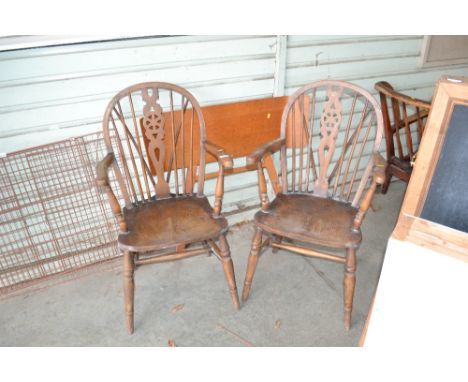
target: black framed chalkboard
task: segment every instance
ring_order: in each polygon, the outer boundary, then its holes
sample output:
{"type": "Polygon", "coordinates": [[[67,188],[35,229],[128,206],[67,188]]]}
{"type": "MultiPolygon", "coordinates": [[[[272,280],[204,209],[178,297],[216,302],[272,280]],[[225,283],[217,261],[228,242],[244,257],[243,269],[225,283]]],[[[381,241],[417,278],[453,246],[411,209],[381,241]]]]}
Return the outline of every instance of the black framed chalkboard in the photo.
{"type": "Polygon", "coordinates": [[[455,105],[447,129],[446,135],[423,208],[420,217],[424,219],[450,227],[468,233],[468,106],[462,105],[455,105]]]}

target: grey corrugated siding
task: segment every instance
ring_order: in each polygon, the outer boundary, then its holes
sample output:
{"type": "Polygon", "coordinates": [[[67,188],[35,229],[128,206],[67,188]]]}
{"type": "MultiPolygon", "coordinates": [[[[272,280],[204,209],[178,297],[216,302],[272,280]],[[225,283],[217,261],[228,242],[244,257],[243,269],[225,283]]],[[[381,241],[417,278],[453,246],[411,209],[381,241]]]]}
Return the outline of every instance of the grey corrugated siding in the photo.
{"type": "MultiPolygon", "coordinates": [[[[144,81],[164,81],[176,83],[189,89],[204,105],[267,97],[277,94],[290,94],[299,87],[314,80],[329,78],[352,81],[372,91],[375,81],[386,80],[398,90],[423,99],[431,99],[436,80],[443,74],[468,75],[468,65],[423,69],[417,68],[423,36],[287,36],[284,55],[277,54],[277,36],[179,36],[84,44],[22,50],[0,53],[0,152],[7,152],[99,130],[103,112],[110,98],[119,90],[131,84],[144,81]],[[286,60],[280,65],[285,71],[276,70],[276,56],[286,60]],[[285,89],[275,89],[275,84],[283,85],[285,89]],[[275,74],[282,77],[281,81],[275,81],[275,74]]],[[[255,171],[226,177],[225,211],[234,211],[258,203],[255,171]]],[[[250,217],[252,212],[231,216],[231,222],[250,217]]],[[[212,186],[207,185],[207,192],[212,192],[212,186]]]]}

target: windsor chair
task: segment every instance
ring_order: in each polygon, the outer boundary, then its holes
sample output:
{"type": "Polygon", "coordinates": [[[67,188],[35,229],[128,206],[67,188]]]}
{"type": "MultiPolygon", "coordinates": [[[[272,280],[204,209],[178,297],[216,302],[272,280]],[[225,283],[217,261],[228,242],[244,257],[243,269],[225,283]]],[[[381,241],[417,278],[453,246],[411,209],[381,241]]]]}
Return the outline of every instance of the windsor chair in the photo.
{"type": "Polygon", "coordinates": [[[232,158],[220,147],[207,141],[203,116],[199,104],[192,94],[180,87],[172,84],[159,82],[148,82],[134,85],[122,90],[112,98],[108,105],[103,118],[103,135],[108,154],[97,164],[97,183],[106,192],[113,212],[119,225],[118,245],[123,254],[123,268],[125,311],[128,333],[134,333],[134,272],[136,266],[182,259],[206,253],[213,253],[222,263],[234,306],[238,309],[239,305],[234,270],[226,235],[228,223],[221,213],[224,184],[224,171],[233,167],[232,158]],[[219,163],[213,209],[204,193],[205,164],[211,160],[219,163]],[[107,173],[111,167],[118,187],[112,186],[107,173]],[[120,205],[119,198],[123,201],[124,207],[120,205]],[[207,159],[206,152],[213,157],[207,159]],[[113,188],[118,190],[121,194],[116,194],[113,188]]]}
{"type": "Polygon", "coordinates": [[[382,194],[386,193],[393,175],[404,181],[408,182],[410,178],[417,150],[422,137],[426,121],[431,107],[430,103],[419,99],[413,98],[395,91],[388,82],[382,81],[375,84],[375,89],[379,92],[383,117],[387,156],[386,180],[382,187],[382,194]],[[397,152],[395,152],[395,142],[397,147],[397,152]],[[388,97],[390,102],[386,101],[388,97]]]}
{"type": "Polygon", "coordinates": [[[353,299],[356,280],[356,252],[362,239],[360,227],[373,197],[377,184],[383,184],[385,161],[377,151],[382,137],[383,122],[380,108],[369,92],[353,84],[341,81],[326,80],[312,83],[301,88],[291,95],[282,115],[280,138],[261,146],[248,157],[248,164],[257,166],[261,209],[254,216],[255,231],[248,260],[242,296],[244,302],[248,299],[260,252],[269,246],[275,251],[280,248],[298,254],[325,259],[344,264],[344,323],[346,330],[350,327],[353,299]],[[275,198],[270,204],[264,170],[263,157],[280,152],[280,186],[274,190],[275,198]],[[329,247],[326,252],[314,249],[314,245],[329,247]],[[331,253],[332,249],[345,252],[343,256],[331,253]],[[364,193],[370,177],[372,178],[369,189],[364,193]]]}

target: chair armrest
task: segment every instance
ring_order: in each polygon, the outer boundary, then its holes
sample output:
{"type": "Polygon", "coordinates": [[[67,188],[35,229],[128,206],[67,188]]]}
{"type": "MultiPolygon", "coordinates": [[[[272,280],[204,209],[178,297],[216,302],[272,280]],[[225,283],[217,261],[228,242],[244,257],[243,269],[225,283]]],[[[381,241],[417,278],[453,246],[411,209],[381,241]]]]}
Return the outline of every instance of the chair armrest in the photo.
{"type": "Polygon", "coordinates": [[[272,141],[266,143],[258,147],[256,150],[246,157],[246,163],[247,167],[251,166],[256,165],[258,174],[258,181],[259,193],[261,205],[262,210],[267,210],[269,206],[269,201],[267,191],[267,185],[263,168],[262,160],[266,155],[275,153],[281,149],[285,144],[286,140],[283,138],[279,138],[272,141]]]}
{"type": "Polygon", "coordinates": [[[114,193],[110,185],[108,175],[108,171],[110,167],[113,163],[115,159],[114,153],[108,153],[96,166],[96,174],[97,172],[96,181],[97,185],[104,191],[105,191],[109,199],[110,206],[112,211],[116,218],[120,228],[120,232],[127,232],[127,226],[125,221],[123,217],[122,210],[117,198],[114,193]]]}
{"type": "Polygon", "coordinates": [[[368,210],[371,204],[376,188],[377,184],[382,184],[385,182],[386,176],[385,172],[386,168],[386,162],[379,152],[373,152],[373,161],[374,165],[373,174],[373,180],[371,185],[361,202],[359,208],[359,210],[356,215],[353,222],[353,229],[358,231],[368,210]]]}
{"type": "Polygon", "coordinates": [[[248,166],[254,165],[261,161],[265,155],[273,153],[281,149],[281,147],[285,144],[286,140],[283,138],[279,138],[274,140],[260,146],[252,153],[248,155],[246,161],[248,166]]]}
{"type": "Polygon", "coordinates": [[[101,187],[110,186],[109,181],[108,174],[108,170],[109,168],[112,164],[115,159],[114,154],[112,153],[108,153],[102,160],[97,163],[96,168],[97,178],[96,176],[97,185],[101,187]]]}
{"type": "Polygon", "coordinates": [[[221,213],[222,205],[222,200],[224,193],[224,170],[231,170],[233,167],[233,160],[232,155],[226,153],[223,148],[215,144],[208,141],[205,141],[204,145],[207,152],[216,158],[217,158],[219,166],[219,170],[215,190],[214,215],[215,217],[219,217],[221,213]]]}
{"type": "Polygon", "coordinates": [[[373,154],[374,168],[373,175],[373,179],[377,184],[381,185],[385,182],[386,176],[385,172],[387,164],[386,160],[385,160],[379,152],[374,152],[373,154]]]}
{"type": "Polygon", "coordinates": [[[219,164],[226,170],[229,170],[233,168],[233,160],[232,155],[226,153],[224,149],[224,148],[208,141],[204,141],[206,142],[204,143],[206,151],[217,159],[219,164]]]}

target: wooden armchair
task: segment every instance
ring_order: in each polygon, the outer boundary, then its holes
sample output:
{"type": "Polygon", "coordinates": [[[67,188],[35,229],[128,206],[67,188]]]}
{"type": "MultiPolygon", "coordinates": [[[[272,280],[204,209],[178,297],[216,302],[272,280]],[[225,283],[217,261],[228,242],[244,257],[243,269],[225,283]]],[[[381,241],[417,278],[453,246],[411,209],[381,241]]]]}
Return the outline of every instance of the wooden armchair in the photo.
{"type": "Polygon", "coordinates": [[[209,252],[214,254],[222,263],[234,306],[238,309],[239,303],[232,260],[226,237],[228,226],[227,221],[221,214],[222,201],[224,189],[224,170],[232,168],[232,158],[220,147],[206,140],[204,119],[198,102],[187,90],[172,84],[157,82],[149,82],[131,86],[119,92],[109,103],[103,119],[104,138],[108,154],[97,166],[97,183],[107,194],[120,228],[118,244],[123,253],[125,312],[128,331],[133,334],[134,326],[133,314],[134,308],[134,272],[135,266],[182,259],[209,252]],[[206,152],[219,164],[213,209],[203,192],[205,176],[206,152]],[[120,194],[125,204],[122,208],[108,178],[109,167],[113,170],[120,194]]]}
{"type": "Polygon", "coordinates": [[[295,92],[289,99],[282,116],[280,138],[258,148],[248,159],[249,164],[257,166],[261,207],[254,217],[256,230],[253,239],[247,267],[242,296],[244,302],[248,299],[260,252],[266,246],[290,251],[297,254],[321,258],[344,264],[344,325],[348,330],[350,325],[354,291],[356,279],[356,253],[361,241],[360,227],[370,204],[377,185],[385,181],[385,161],[378,152],[383,130],[382,114],[379,105],[369,92],[355,85],[341,81],[318,81],[305,86],[295,92]],[[265,156],[280,151],[281,184],[275,191],[277,197],[270,203],[268,196],[263,161],[265,156]],[[314,245],[345,251],[344,256],[317,250],[314,245]],[[364,192],[370,178],[370,187],[364,192]],[[263,236],[269,237],[262,241],[263,236]]]}
{"type": "Polygon", "coordinates": [[[430,103],[422,100],[416,99],[395,91],[389,83],[383,81],[375,84],[375,89],[379,92],[382,109],[386,142],[387,159],[386,176],[386,180],[382,187],[382,194],[386,193],[393,175],[407,182],[410,178],[418,146],[422,137],[426,120],[431,107],[430,103]],[[395,143],[397,147],[397,152],[395,152],[395,143]],[[386,99],[389,98],[390,102],[386,99]]]}

